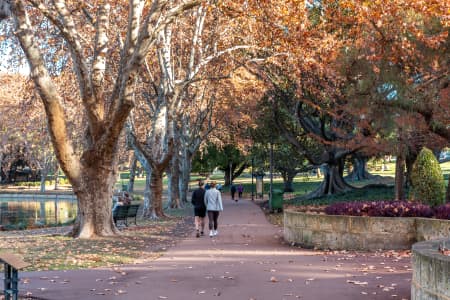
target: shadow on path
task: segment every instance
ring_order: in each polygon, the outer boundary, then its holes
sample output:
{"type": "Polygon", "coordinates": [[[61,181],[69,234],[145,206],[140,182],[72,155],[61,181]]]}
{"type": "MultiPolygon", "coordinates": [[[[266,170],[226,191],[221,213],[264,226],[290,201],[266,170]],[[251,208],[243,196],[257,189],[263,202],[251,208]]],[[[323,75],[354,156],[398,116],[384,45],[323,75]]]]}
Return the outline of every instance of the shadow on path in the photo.
{"type": "Polygon", "coordinates": [[[194,233],[174,247],[168,250],[165,255],[155,261],[133,265],[127,265],[117,268],[46,272],[31,272],[21,274],[20,290],[39,298],[56,300],[73,299],[117,299],[148,300],[171,299],[181,300],[198,299],[263,300],[286,299],[410,299],[410,257],[400,257],[389,252],[374,253],[326,252],[301,249],[282,244],[282,229],[269,224],[259,207],[250,201],[243,200],[236,203],[224,196],[224,209],[219,218],[219,236],[212,238],[206,236],[196,238],[194,233]]]}

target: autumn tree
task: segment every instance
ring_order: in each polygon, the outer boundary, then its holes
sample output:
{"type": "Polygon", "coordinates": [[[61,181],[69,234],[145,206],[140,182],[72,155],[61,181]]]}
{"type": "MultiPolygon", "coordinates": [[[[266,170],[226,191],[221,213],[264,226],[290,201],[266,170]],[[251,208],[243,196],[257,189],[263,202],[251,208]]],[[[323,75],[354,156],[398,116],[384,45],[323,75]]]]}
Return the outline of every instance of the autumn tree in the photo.
{"type": "Polygon", "coordinates": [[[16,36],[30,66],[30,75],[40,96],[47,115],[48,127],[58,162],[69,180],[78,199],[78,218],[73,230],[74,237],[87,238],[98,235],[104,236],[117,234],[111,213],[112,194],[117,172],[117,156],[118,138],[134,104],[133,90],[140,66],[143,65],[145,57],[157,40],[159,32],[183,11],[191,8],[200,2],[181,3],[175,6],[168,6],[168,1],[152,1],[130,0],[128,4],[120,2],[56,1],[50,3],[24,0],[10,1],[1,0],[0,4],[2,11],[2,19],[10,15],[14,22],[16,36]],[[57,84],[44,60],[45,52],[51,50],[51,46],[39,47],[49,42],[38,25],[41,19],[45,19],[58,33],[58,39],[54,40],[69,57],[67,72],[73,72],[73,80],[77,85],[74,98],[83,104],[76,117],[83,118],[86,125],[83,148],[80,155],[75,152],[73,141],[68,131],[69,117],[65,111],[65,99],[70,98],[65,92],[67,86],[57,84]]]}
{"type": "MultiPolygon", "coordinates": [[[[400,138],[398,126],[387,128],[370,143],[382,152],[392,151],[399,154],[405,152],[405,158],[400,154],[398,163],[410,161],[406,156],[409,152],[404,149],[387,148],[383,139],[387,137],[392,140],[392,134],[398,136],[397,140],[405,142],[411,137],[421,145],[425,134],[422,124],[428,124],[430,130],[444,137],[448,137],[448,95],[448,18],[446,18],[446,3],[435,1],[411,1],[407,3],[400,1],[394,1],[382,6],[375,3],[347,1],[314,1],[299,5],[294,1],[283,1],[283,3],[265,3],[258,6],[262,9],[255,16],[260,34],[255,33],[260,41],[284,58],[271,61],[282,67],[296,85],[296,93],[299,99],[305,98],[305,90],[317,99],[325,99],[324,95],[334,95],[335,91],[326,87],[340,87],[339,98],[345,97],[346,105],[333,105],[328,108],[323,104],[330,103],[333,99],[313,103],[325,114],[341,116],[340,109],[350,115],[359,115],[358,123],[366,122],[376,132],[382,128],[382,120],[387,120],[379,115],[388,115],[392,120],[384,124],[401,126],[404,136],[400,138]],[[413,111],[422,115],[424,120],[398,111],[401,106],[409,114],[413,111]],[[410,131],[420,127],[420,135],[412,135],[410,131]],[[409,120],[415,120],[419,125],[407,126],[409,120]],[[389,109],[379,109],[376,100],[389,109]],[[322,83],[318,84],[317,78],[321,78],[322,83]],[[403,124],[397,122],[401,120],[408,122],[403,124]],[[304,74],[317,74],[312,76],[304,76],[304,74]],[[401,117],[395,118],[398,113],[401,117]]],[[[250,2],[253,8],[259,5],[250,2]]]]}
{"type": "Polygon", "coordinates": [[[449,132],[446,124],[449,124],[448,113],[450,106],[448,93],[449,79],[449,62],[448,53],[449,49],[448,18],[445,17],[446,5],[440,2],[411,1],[407,3],[393,1],[382,7],[368,3],[360,5],[352,4],[348,8],[354,11],[354,42],[347,52],[352,63],[347,63],[348,78],[357,98],[366,103],[367,114],[377,112],[385,120],[385,124],[396,124],[392,132],[397,136],[398,148],[393,150],[397,157],[396,194],[405,194],[399,190],[404,181],[402,177],[404,164],[408,171],[406,181],[409,181],[410,168],[422,146],[438,149],[448,144],[449,132]]]}
{"type": "Polygon", "coordinates": [[[0,77],[4,87],[0,91],[0,182],[7,180],[9,167],[12,162],[11,160],[14,159],[10,154],[14,146],[22,142],[21,137],[24,127],[20,126],[24,122],[16,122],[21,119],[21,112],[18,103],[20,100],[21,90],[24,88],[25,84],[22,77],[18,75],[7,75],[5,74],[0,77]]]}
{"type": "MultiPolygon", "coordinates": [[[[205,99],[201,97],[191,97],[192,90],[202,91],[209,82],[219,80],[228,76],[232,67],[231,60],[227,59],[232,53],[241,49],[248,49],[248,45],[237,43],[232,33],[222,34],[218,33],[227,31],[227,20],[214,2],[207,1],[205,5],[185,14],[174,23],[168,24],[159,32],[154,55],[148,59],[155,62],[147,67],[143,73],[143,81],[152,83],[144,87],[143,98],[144,103],[141,107],[145,112],[136,112],[135,116],[139,116],[140,120],[134,120],[130,127],[131,140],[135,148],[147,162],[150,174],[150,190],[147,194],[149,198],[144,200],[144,214],[152,218],[164,216],[162,204],[162,176],[165,170],[169,177],[170,188],[169,195],[171,206],[176,207],[180,206],[179,180],[180,166],[188,167],[189,163],[181,161],[190,157],[181,155],[189,144],[183,141],[187,136],[182,131],[187,129],[181,122],[186,119],[186,113],[191,111],[192,99],[205,99]]],[[[198,142],[194,142],[193,146],[198,147],[198,142]]],[[[204,114],[200,111],[200,116],[204,114]]]]}
{"type": "Polygon", "coordinates": [[[283,132],[278,129],[274,119],[273,108],[269,91],[260,102],[260,107],[258,116],[255,122],[255,127],[249,129],[249,133],[252,139],[253,144],[251,148],[251,157],[253,162],[256,161],[258,170],[262,170],[267,171],[267,163],[270,159],[270,148],[272,151],[273,156],[272,162],[274,170],[280,173],[283,179],[284,187],[284,192],[293,192],[293,180],[298,173],[311,170],[315,167],[309,163],[302,151],[297,151],[299,150],[283,136],[283,132]]]}

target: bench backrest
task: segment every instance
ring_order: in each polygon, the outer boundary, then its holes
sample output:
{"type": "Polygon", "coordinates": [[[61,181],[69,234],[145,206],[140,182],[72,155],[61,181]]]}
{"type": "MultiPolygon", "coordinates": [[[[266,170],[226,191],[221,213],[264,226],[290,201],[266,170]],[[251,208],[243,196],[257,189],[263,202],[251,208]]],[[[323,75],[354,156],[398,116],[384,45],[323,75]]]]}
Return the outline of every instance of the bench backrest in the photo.
{"type": "Polygon", "coordinates": [[[129,206],[127,205],[121,205],[116,207],[113,212],[113,217],[117,219],[122,219],[127,217],[128,210],[129,206]]]}
{"type": "Polygon", "coordinates": [[[135,217],[137,214],[139,208],[139,204],[134,204],[136,205],[128,205],[128,211],[127,216],[130,217],[135,217]]]}

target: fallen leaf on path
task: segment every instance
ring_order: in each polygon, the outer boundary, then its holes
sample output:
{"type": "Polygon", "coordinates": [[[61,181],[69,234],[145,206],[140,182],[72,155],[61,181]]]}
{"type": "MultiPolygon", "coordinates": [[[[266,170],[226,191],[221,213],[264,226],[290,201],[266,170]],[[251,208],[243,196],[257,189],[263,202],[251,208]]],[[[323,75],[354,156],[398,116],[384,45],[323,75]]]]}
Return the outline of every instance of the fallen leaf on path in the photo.
{"type": "Polygon", "coordinates": [[[278,282],[278,279],[276,277],[272,276],[270,279],[271,282],[278,282]]]}
{"type": "Polygon", "coordinates": [[[349,283],[357,285],[366,285],[369,283],[367,282],[355,281],[351,280],[347,280],[347,283],[349,283]]]}

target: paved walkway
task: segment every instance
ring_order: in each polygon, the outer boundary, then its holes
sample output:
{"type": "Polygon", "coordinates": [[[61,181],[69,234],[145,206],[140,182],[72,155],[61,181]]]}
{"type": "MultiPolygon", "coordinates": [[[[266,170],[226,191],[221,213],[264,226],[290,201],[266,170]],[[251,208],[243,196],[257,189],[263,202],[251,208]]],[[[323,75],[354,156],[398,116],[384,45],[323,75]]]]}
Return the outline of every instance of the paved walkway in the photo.
{"type": "Polygon", "coordinates": [[[409,256],[402,257],[394,252],[376,253],[353,253],[347,252],[328,253],[291,247],[282,243],[282,230],[269,224],[258,206],[247,199],[236,203],[225,197],[224,210],[219,219],[219,235],[213,239],[207,236],[196,238],[194,234],[169,250],[164,256],[150,263],[123,266],[119,269],[102,269],[69,271],[21,273],[22,281],[20,285],[21,293],[28,292],[34,298],[59,300],[70,299],[112,299],[153,300],[166,299],[173,300],[208,299],[245,300],[312,299],[409,299],[411,274],[409,256]]]}

